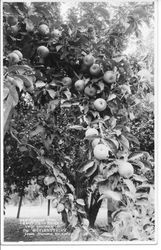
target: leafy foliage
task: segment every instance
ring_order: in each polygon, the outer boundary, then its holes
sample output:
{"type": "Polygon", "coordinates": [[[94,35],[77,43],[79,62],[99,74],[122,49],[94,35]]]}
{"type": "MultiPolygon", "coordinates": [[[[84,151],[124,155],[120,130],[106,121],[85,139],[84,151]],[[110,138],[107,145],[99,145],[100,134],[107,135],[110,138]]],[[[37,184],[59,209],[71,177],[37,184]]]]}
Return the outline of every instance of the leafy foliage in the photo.
{"type": "Polygon", "coordinates": [[[152,73],[146,68],[140,67],[136,58],[128,56],[123,53],[128,44],[129,36],[133,35],[138,38],[141,32],[139,29],[142,22],[148,22],[151,17],[148,8],[144,9],[144,5],[134,6],[135,3],[130,3],[127,8],[126,4],[117,8],[104,3],[80,3],[78,7],[69,12],[67,23],[63,23],[60,14],[59,3],[33,3],[29,5],[16,3],[4,3],[4,93],[5,121],[4,128],[7,132],[5,136],[4,159],[4,170],[6,194],[11,193],[10,186],[15,184],[15,192],[25,190],[34,178],[41,188],[43,194],[62,215],[62,219],[71,231],[71,240],[93,240],[93,238],[115,240],[153,240],[154,224],[154,204],[152,196],[154,180],[153,175],[154,166],[153,159],[139,141],[140,133],[133,133],[132,123],[138,119],[140,111],[149,113],[153,108],[153,80],[152,73]],[[104,199],[108,199],[109,229],[110,235],[98,236],[93,229],[100,206],[104,199]],[[93,153],[93,143],[96,139],[109,149],[109,156],[98,160],[93,153]],[[91,53],[94,57],[95,62],[99,65],[100,71],[97,77],[90,74],[89,65],[85,65],[85,57],[91,53]],[[121,174],[119,169],[120,161],[124,168],[129,163],[134,171],[129,179],[121,174]],[[10,60],[8,53],[18,50],[23,53],[23,58],[17,62],[10,60]],[[102,111],[97,110],[93,103],[98,98],[104,99],[108,106],[102,111]],[[18,18],[16,32],[8,22],[7,16],[15,14],[18,18]],[[86,90],[78,91],[75,87],[75,82],[79,79],[84,80],[86,90]],[[37,48],[44,45],[50,52],[43,57],[39,54],[37,48]],[[112,71],[115,76],[116,80],[110,81],[103,76],[106,71],[112,71]],[[99,132],[86,138],[85,134],[88,128],[94,128],[99,132]],[[41,24],[47,25],[49,32],[39,30],[41,24]],[[70,84],[64,81],[64,77],[70,78],[70,84]]]}

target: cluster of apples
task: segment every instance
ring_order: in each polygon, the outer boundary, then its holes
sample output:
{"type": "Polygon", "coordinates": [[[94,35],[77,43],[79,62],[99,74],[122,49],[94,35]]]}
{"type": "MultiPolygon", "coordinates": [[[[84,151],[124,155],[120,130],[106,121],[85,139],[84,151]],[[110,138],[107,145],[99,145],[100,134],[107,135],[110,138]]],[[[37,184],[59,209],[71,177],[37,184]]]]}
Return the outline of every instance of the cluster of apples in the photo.
{"type": "MultiPolygon", "coordinates": [[[[92,54],[89,54],[83,57],[83,65],[81,65],[87,69],[88,68],[91,75],[97,77],[99,76],[101,72],[101,68],[99,64],[95,63],[95,59],[92,54]]],[[[96,95],[97,91],[95,87],[91,85],[87,85],[86,87],[85,80],[81,79],[78,79],[74,84],[75,89],[79,92],[85,91],[84,92],[86,96],[92,97],[96,95]]],[[[110,84],[115,82],[116,80],[116,74],[112,71],[106,71],[103,76],[103,79],[106,84],[110,84]]],[[[64,77],[62,80],[63,84],[67,87],[71,87],[72,83],[72,79],[69,77],[64,77]]],[[[105,100],[101,99],[102,100],[96,100],[98,101],[94,104],[97,110],[98,103],[102,103],[100,104],[105,107],[104,109],[106,108],[106,104],[105,100]]],[[[45,51],[45,47],[43,50],[45,51]]]]}
{"type": "Polygon", "coordinates": [[[18,50],[15,50],[10,53],[8,55],[9,64],[12,65],[19,63],[23,58],[23,57],[22,53],[18,50]]]}
{"type": "Polygon", "coordinates": [[[85,133],[85,138],[92,140],[92,144],[94,156],[97,160],[104,160],[108,158],[110,150],[110,147],[109,147],[103,143],[102,143],[100,138],[99,137],[99,133],[97,129],[93,128],[88,128],[85,133]]]}
{"type": "MultiPolygon", "coordinates": [[[[100,161],[103,160],[107,160],[109,156],[109,152],[111,151],[110,147],[102,142],[100,136],[99,138],[99,133],[97,129],[93,128],[88,128],[85,133],[85,138],[91,140],[92,140],[92,144],[93,152],[95,158],[100,161]]],[[[133,168],[132,164],[124,160],[117,160],[116,163],[118,167],[118,172],[120,175],[121,176],[125,178],[129,178],[133,176],[134,172],[134,168],[133,168]]]]}
{"type": "Polygon", "coordinates": [[[38,28],[38,32],[43,36],[46,36],[50,34],[51,37],[58,38],[61,36],[61,31],[57,29],[55,29],[50,32],[49,26],[46,24],[40,24],[38,28]]]}

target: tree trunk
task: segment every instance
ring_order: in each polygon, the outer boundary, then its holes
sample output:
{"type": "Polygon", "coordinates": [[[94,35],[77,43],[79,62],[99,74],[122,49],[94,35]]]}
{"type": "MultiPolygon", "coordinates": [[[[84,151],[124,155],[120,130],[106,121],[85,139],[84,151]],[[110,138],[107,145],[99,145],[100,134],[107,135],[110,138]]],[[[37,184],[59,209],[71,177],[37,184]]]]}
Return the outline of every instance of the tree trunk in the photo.
{"type": "Polygon", "coordinates": [[[48,207],[47,216],[51,215],[50,214],[50,200],[48,200],[48,207]]]}
{"type": "Polygon", "coordinates": [[[21,206],[22,206],[23,192],[21,192],[20,197],[18,208],[17,217],[18,219],[20,215],[21,206]]]}
{"type": "Polygon", "coordinates": [[[90,207],[89,214],[88,212],[90,226],[93,227],[94,227],[94,226],[98,212],[102,202],[102,200],[101,200],[98,202],[94,203],[94,205],[90,207]]]}
{"type": "Polygon", "coordinates": [[[69,225],[68,218],[66,210],[63,210],[61,213],[63,223],[64,223],[66,227],[69,225]]]}

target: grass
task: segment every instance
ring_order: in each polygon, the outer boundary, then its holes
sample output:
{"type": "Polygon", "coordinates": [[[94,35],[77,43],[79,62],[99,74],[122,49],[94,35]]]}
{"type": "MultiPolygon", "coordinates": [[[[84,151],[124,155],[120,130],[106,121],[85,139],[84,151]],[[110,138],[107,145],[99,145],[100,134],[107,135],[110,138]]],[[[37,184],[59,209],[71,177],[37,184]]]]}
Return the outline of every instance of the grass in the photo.
{"type": "Polygon", "coordinates": [[[4,221],[4,242],[18,242],[22,241],[26,242],[35,241],[70,241],[70,235],[66,230],[63,223],[61,223],[53,219],[49,218],[31,218],[33,219],[25,218],[18,219],[12,218],[5,218],[4,221]]]}

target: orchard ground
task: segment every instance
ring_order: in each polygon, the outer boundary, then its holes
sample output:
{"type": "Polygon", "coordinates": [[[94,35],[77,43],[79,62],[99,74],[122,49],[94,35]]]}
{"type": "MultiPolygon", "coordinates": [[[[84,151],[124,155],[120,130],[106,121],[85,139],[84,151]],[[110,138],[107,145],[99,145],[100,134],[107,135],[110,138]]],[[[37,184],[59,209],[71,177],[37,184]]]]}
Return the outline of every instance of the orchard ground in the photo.
{"type": "MultiPolygon", "coordinates": [[[[63,224],[60,213],[58,215],[56,208],[51,208],[50,212],[50,216],[47,216],[47,200],[41,205],[34,205],[28,204],[22,205],[21,211],[19,219],[16,218],[17,212],[17,207],[12,204],[6,206],[6,209],[4,217],[4,242],[10,242],[31,241],[29,242],[36,241],[71,241],[70,234],[63,224]],[[42,228],[47,228],[48,232],[39,233],[42,228]],[[31,232],[34,224],[34,228],[39,228],[36,233],[31,232]],[[26,228],[30,231],[26,234],[26,228]]],[[[105,228],[107,224],[107,210],[105,202],[100,209],[95,223],[96,227],[99,225],[100,228],[105,228]]]]}

